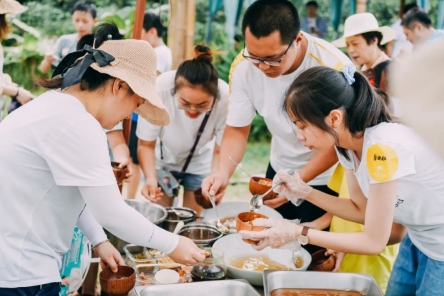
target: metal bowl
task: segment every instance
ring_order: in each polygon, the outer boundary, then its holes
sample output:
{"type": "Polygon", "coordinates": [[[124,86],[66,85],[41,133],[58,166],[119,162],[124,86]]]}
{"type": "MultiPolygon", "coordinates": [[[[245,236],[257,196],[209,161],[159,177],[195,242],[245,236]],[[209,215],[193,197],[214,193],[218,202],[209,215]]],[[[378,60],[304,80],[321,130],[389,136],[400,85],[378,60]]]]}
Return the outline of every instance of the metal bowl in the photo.
{"type": "Polygon", "coordinates": [[[185,224],[196,221],[197,213],[193,210],[188,208],[182,207],[174,207],[174,211],[175,210],[182,216],[179,216],[173,211],[171,207],[167,207],[169,208],[166,208],[167,214],[167,216],[162,225],[162,229],[163,228],[168,231],[173,232],[176,226],[179,221],[183,221],[184,223],[185,224]]]}
{"type": "Polygon", "coordinates": [[[216,227],[208,225],[190,225],[192,226],[185,225],[179,233],[181,235],[187,237],[193,241],[197,246],[202,247],[212,247],[213,243],[223,236],[223,235],[216,227]]]}
{"type": "MultiPolygon", "coordinates": [[[[159,205],[147,201],[137,200],[125,200],[126,203],[140,213],[155,225],[160,226],[164,222],[167,217],[167,212],[165,208],[159,205]]],[[[111,233],[105,230],[109,240],[116,248],[121,254],[125,254],[123,247],[128,243],[119,238],[111,233]]]]}

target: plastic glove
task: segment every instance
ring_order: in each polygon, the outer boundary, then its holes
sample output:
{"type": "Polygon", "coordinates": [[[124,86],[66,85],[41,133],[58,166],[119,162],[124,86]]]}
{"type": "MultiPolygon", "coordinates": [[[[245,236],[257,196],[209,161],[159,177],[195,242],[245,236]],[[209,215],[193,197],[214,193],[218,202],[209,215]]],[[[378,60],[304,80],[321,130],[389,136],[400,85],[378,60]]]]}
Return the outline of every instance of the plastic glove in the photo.
{"type": "Polygon", "coordinates": [[[260,242],[256,245],[252,246],[257,250],[261,250],[269,246],[273,248],[279,248],[281,247],[288,248],[289,245],[293,250],[293,248],[298,249],[300,244],[297,242],[297,238],[300,234],[303,228],[299,225],[300,221],[298,220],[272,219],[267,219],[259,218],[252,221],[254,226],[263,226],[269,228],[262,231],[241,231],[239,232],[243,238],[258,241],[260,242]],[[293,244],[288,245],[291,241],[293,244]]]}
{"type": "Polygon", "coordinates": [[[301,179],[300,175],[296,172],[292,175],[287,174],[288,170],[279,170],[276,174],[273,180],[273,184],[277,184],[278,182],[283,181],[284,182],[273,190],[280,195],[284,196],[291,202],[295,205],[299,206],[301,202],[300,200],[304,200],[308,196],[312,190],[312,187],[308,185],[301,179]]]}

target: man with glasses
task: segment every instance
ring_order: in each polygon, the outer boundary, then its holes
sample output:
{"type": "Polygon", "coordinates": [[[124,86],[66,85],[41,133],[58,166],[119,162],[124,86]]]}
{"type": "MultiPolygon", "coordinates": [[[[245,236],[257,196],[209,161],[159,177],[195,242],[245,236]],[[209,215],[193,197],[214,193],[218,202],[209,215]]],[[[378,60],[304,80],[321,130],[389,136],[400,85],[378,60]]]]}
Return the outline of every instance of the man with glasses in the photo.
{"type": "MultiPolygon", "coordinates": [[[[297,10],[291,2],[284,0],[257,0],[247,10],[243,18],[242,27],[245,43],[244,51],[234,60],[230,73],[230,96],[227,123],[221,145],[219,170],[204,180],[202,184],[202,191],[204,195],[216,196],[217,202],[221,201],[230,176],[236,168],[229,159],[230,155],[235,161],[240,162],[244,154],[252,122],[257,113],[263,117],[272,135],[270,163],[265,176],[272,179],[277,170],[288,168],[298,170],[303,180],[318,189],[331,194],[335,194],[326,186],[332,173],[331,167],[338,161],[333,147],[327,151],[313,151],[297,140],[295,128],[281,110],[283,98],[288,87],[300,73],[312,67],[323,66],[340,69],[351,62],[343,53],[327,42],[300,31],[300,20],[297,10]]],[[[307,202],[297,208],[284,197],[279,197],[264,203],[276,209],[287,219],[301,219],[301,222],[313,222],[308,225],[321,230],[329,227],[331,217],[322,210],[307,202]]],[[[310,245],[307,250],[312,253],[318,249],[310,245]]]]}

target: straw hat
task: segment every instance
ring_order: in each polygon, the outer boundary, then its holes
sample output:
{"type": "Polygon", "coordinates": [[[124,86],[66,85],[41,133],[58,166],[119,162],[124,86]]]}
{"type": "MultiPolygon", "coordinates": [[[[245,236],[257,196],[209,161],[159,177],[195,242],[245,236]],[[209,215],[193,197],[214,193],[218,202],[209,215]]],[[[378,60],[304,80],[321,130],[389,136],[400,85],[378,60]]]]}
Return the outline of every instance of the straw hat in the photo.
{"type": "Polygon", "coordinates": [[[160,97],[158,95],[156,89],[156,55],[153,48],[148,42],[140,40],[109,40],[104,42],[97,49],[105,52],[113,56],[116,59],[109,65],[101,67],[97,62],[90,65],[96,71],[124,80],[136,94],[145,99],[145,102],[135,110],[142,118],[155,125],[163,126],[170,124],[170,116],[160,97]]]}
{"type": "Polygon", "coordinates": [[[444,83],[442,83],[442,77],[444,77],[444,52],[444,41],[438,41],[427,46],[421,48],[397,66],[390,75],[393,75],[391,89],[400,101],[402,109],[402,121],[413,128],[423,137],[444,157],[444,118],[443,114],[444,106],[444,83]]]}
{"type": "Polygon", "coordinates": [[[369,13],[360,13],[349,16],[346,20],[344,26],[344,34],[341,38],[331,42],[334,45],[338,47],[346,47],[346,38],[349,37],[362,34],[364,33],[377,31],[382,33],[383,37],[381,43],[382,45],[391,41],[395,39],[395,34],[394,30],[387,26],[379,27],[378,22],[373,14],[369,13]]]}
{"type": "Polygon", "coordinates": [[[0,14],[19,14],[25,11],[27,9],[15,0],[0,0],[0,14]]]}

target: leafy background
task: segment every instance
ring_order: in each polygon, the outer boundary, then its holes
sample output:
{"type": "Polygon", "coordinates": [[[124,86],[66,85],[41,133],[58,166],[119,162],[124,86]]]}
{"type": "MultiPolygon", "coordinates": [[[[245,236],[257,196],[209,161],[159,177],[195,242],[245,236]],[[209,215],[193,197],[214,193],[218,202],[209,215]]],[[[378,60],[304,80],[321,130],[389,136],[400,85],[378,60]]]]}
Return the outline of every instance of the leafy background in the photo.
{"type": "MultiPolygon", "coordinates": [[[[22,4],[28,7],[27,11],[16,17],[10,17],[13,27],[12,33],[2,42],[5,56],[4,73],[8,73],[14,81],[37,94],[43,92],[33,82],[33,77],[42,75],[37,68],[46,52],[52,49],[56,39],[61,35],[75,32],[71,23],[71,10],[76,0],[46,0],[34,1],[20,0],[22,4]]],[[[213,34],[210,47],[225,52],[215,57],[214,63],[218,70],[221,78],[227,81],[231,62],[243,46],[241,33],[236,34],[239,40],[235,49],[231,47],[224,31],[225,16],[222,9],[216,16],[211,25],[213,34]]],[[[98,21],[113,21],[126,36],[130,36],[134,19],[135,0],[93,0],[98,8],[98,21]]],[[[382,25],[390,25],[398,18],[399,0],[371,0],[368,10],[373,13],[382,25]]],[[[208,15],[208,0],[197,0],[196,11],[195,44],[203,43],[208,15]]],[[[271,137],[262,118],[258,116],[254,121],[249,140],[255,142],[269,141],[271,137]]],[[[319,15],[325,18],[328,23],[330,19],[328,0],[318,0],[319,6],[319,15]]],[[[167,4],[167,0],[153,1],[147,0],[147,9],[152,9],[157,13],[159,6],[167,4]]],[[[430,17],[436,23],[438,0],[431,0],[430,17]]],[[[304,13],[304,0],[292,0],[303,16],[304,13]]],[[[348,15],[348,1],[344,4],[343,22],[348,15]]],[[[168,14],[166,10],[162,10],[162,19],[167,23],[168,14]]],[[[327,39],[332,38],[333,33],[330,27],[330,34],[327,39]]]]}

